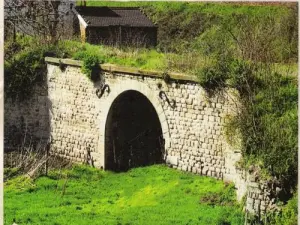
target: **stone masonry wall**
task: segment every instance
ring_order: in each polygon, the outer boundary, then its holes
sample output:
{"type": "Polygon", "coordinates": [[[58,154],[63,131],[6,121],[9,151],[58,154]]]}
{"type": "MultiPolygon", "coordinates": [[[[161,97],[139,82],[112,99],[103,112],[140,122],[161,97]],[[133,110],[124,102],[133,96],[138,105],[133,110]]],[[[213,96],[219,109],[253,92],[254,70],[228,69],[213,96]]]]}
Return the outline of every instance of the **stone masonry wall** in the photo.
{"type": "Polygon", "coordinates": [[[127,74],[105,72],[102,76],[106,79],[95,84],[87,79],[81,72],[79,67],[72,67],[68,66],[64,72],[60,71],[59,67],[54,65],[48,64],[48,85],[49,97],[52,103],[51,123],[52,149],[59,154],[66,156],[71,159],[79,161],[83,161],[86,156],[88,147],[94,158],[97,162],[98,144],[100,129],[100,125],[107,121],[101,120],[103,107],[108,107],[105,102],[107,97],[113,93],[105,94],[99,99],[95,93],[99,89],[104,81],[109,86],[112,93],[121,85],[135,81],[132,85],[126,88],[134,90],[137,83],[142,83],[146,85],[162,106],[168,126],[168,134],[170,137],[170,146],[166,151],[166,161],[173,167],[178,169],[215,177],[222,179],[231,174],[231,167],[226,168],[225,164],[228,163],[224,157],[227,151],[226,141],[223,133],[225,120],[235,106],[235,101],[231,90],[221,95],[209,98],[204,89],[194,82],[173,82],[166,84],[161,78],[143,77],[127,74]],[[166,100],[159,98],[160,90],[164,92],[169,100],[175,100],[175,105],[174,109],[166,100]]]}
{"type": "Polygon", "coordinates": [[[238,97],[234,90],[226,90],[221,94],[211,96],[198,84],[194,81],[185,79],[171,79],[170,83],[166,83],[160,76],[138,72],[129,72],[127,68],[123,71],[112,66],[101,66],[103,70],[100,76],[100,80],[95,83],[89,80],[81,71],[79,62],[69,60],[64,71],[59,68],[59,60],[48,60],[47,95],[37,95],[29,105],[13,105],[5,104],[7,135],[13,124],[18,125],[22,115],[30,115],[34,118],[37,114],[46,116],[39,118],[39,124],[32,118],[30,124],[34,125],[33,133],[38,133],[50,124],[49,135],[51,139],[51,152],[74,161],[87,162],[99,168],[105,168],[105,125],[109,109],[116,97],[128,90],[135,90],[146,96],[153,105],[159,117],[165,142],[165,161],[171,167],[181,170],[234,182],[237,190],[237,196],[239,200],[246,195],[246,210],[257,215],[261,215],[274,206],[274,197],[266,184],[252,179],[248,172],[242,171],[236,167],[236,163],[241,157],[241,152],[228,144],[225,134],[226,119],[238,109],[238,97]],[[40,107],[46,104],[46,99],[49,114],[45,113],[40,107]],[[28,107],[32,109],[32,114],[23,109],[28,107]]]}
{"type": "Polygon", "coordinates": [[[44,83],[44,85],[34,87],[33,94],[30,98],[24,101],[20,101],[9,98],[5,98],[4,109],[4,137],[5,141],[4,146],[5,150],[14,149],[19,146],[22,145],[26,146],[39,144],[40,145],[44,145],[49,141],[50,135],[50,128],[49,113],[51,105],[48,99],[47,87],[44,83]]]}
{"type": "Polygon", "coordinates": [[[266,185],[254,181],[249,174],[236,168],[235,164],[241,157],[241,152],[228,144],[224,133],[226,119],[236,111],[238,102],[235,90],[227,90],[221,94],[211,97],[207,93],[200,85],[192,81],[173,80],[168,84],[159,77],[141,76],[125,73],[104,71],[101,75],[101,81],[94,83],[88,80],[78,67],[68,66],[63,73],[57,65],[48,64],[48,75],[49,97],[52,103],[51,125],[52,145],[52,151],[73,161],[90,161],[95,167],[104,168],[104,150],[101,138],[103,134],[108,110],[111,106],[112,100],[125,90],[133,90],[142,91],[152,102],[155,108],[159,111],[158,103],[162,107],[162,112],[158,112],[159,116],[164,115],[167,131],[164,131],[164,137],[169,139],[169,143],[166,147],[165,162],[172,167],[180,170],[192,172],[201,175],[210,176],[236,183],[238,200],[246,194],[246,210],[250,213],[254,213],[260,216],[264,214],[267,209],[274,207],[274,202],[266,185]],[[96,94],[97,90],[102,88],[105,83],[109,86],[110,92],[105,91],[100,99],[96,94]],[[160,97],[161,92],[165,93],[160,97]]]}
{"type": "Polygon", "coordinates": [[[92,158],[97,167],[97,157],[93,155],[97,151],[99,135],[99,125],[100,121],[99,116],[101,109],[101,105],[94,91],[97,85],[90,82],[86,76],[80,72],[80,68],[76,67],[67,67],[65,71],[63,72],[56,66],[48,64],[48,91],[49,97],[52,103],[51,122],[51,137],[52,135],[51,151],[57,154],[73,161],[84,162],[92,158]]]}

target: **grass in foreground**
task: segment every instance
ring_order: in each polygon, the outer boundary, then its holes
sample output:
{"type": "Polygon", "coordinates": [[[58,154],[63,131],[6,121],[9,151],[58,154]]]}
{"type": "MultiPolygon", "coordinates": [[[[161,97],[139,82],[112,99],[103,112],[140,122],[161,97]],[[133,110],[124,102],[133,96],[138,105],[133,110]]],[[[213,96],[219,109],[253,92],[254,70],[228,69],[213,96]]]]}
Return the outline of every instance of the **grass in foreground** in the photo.
{"type": "Polygon", "coordinates": [[[244,224],[243,215],[240,207],[235,200],[235,192],[233,186],[209,177],[203,177],[179,171],[160,165],[133,169],[125,173],[104,172],[96,169],[84,166],[74,166],[71,170],[57,171],[52,171],[48,177],[40,177],[34,181],[19,176],[7,181],[4,188],[5,218],[5,224],[10,224],[14,221],[18,224],[123,224],[197,224],[244,224]]]}

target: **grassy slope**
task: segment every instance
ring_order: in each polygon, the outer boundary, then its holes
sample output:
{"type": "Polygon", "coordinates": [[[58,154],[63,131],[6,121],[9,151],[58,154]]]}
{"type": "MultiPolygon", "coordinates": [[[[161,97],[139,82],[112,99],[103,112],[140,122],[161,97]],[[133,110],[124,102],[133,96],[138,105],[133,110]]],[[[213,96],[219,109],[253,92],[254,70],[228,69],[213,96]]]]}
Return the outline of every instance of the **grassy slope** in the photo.
{"type": "MultiPolygon", "coordinates": [[[[198,38],[203,35],[191,34],[194,38],[180,34],[181,30],[189,24],[196,15],[213,15],[218,17],[229,18],[234,14],[247,15],[251,18],[262,17],[264,18],[269,16],[277,20],[283,17],[289,13],[289,8],[283,5],[262,5],[258,6],[245,4],[214,2],[216,3],[193,2],[147,2],[135,1],[127,2],[105,1],[87,1],[87,6],[103,6],[126,7],[141,7],[146,15],[154,22],[159,25],[159,33],[158,37],[161,39],[162,43],[158,45],[159,52],[155,49],[148,50],[146,49],[120,49],[105,47],[100,50],[104,53],[105,57],[101,57],[106,62],[128,66],[132,66],[144,69],[153,69],[167,71],[181,72],[190,74],[194,74],[198,69],[208,64],[212,64],[212,56],[206,56],[199,47],[198,38]],[[165,44],[170,45],[178,46],[180,50],[177,55],[169,52],[160,52],[165,44]],[[168,21],[167,29],[175,29],[174,26],[179,28],[174,36],[180,36],[179,40],[166,37],[171,34],[165,31],[165,20],[168,21]],[[195,43],[194,47],[183,53],[180,46],[186,42],[195,43]],[[175,14],[176,16],[181,15],[180,21],[174,22],[167,16],[175,14]]],[[[280,63],[275,66],[275,70],[283,73],[297,76],[297,63],[283,64],[280,63]]],[[[215,23],[220,23],[219,19],[213,19],[209,22],[197,21],[206,27],[205,32],[210,30],[209,26],[215,23]]],[[[189,29],[186,31],[193,33],[193,29],[189,29]]],[[[77,5],[80,5],[80,1],[78,1],[77,5]]],[[[100,52],[96,50],[95,52],[100,52]]]]}
{"type": "Polygon", "coordinates": [[[206,177],[202,177],[167,168],[166,166],[156,165],[149,167],[133,169],[126,173],[119,173],[105,172],[88,167],[78,166],[61,174],[57,171],[51,173],[50,177],[41,177],[32,182],[21,177],[15,178],[5,183],[4,197],[5,209],[5,224],[11,224],[14,218],[18,224],[150,224],[226,224],[243,224],[243,217],[239,207],[235,202],[235,195],[233,187],[215,179],[206,177]],[[65,183],[67,189],[62,190],[65,183]]]}
{"type": "MultiPolygon", "coordinates": [[[[97,55],[101,62],[133,67],[141,69],[166,71],[171,72],[179,72],[186,73],[191,75],[195,74],[196,70],[211,63],[210,59],[206,57],[206,58],[196,54],[190,53],[184,54],[162,53],[152,49],[136,49],[130,48],[120,49],[113,47],[97,45],[92,45],[88,43],[81,43],[77,41],[64,40],[64,41],[59,42],[58,47],[62,49],[62,51],[68,53],[69,57],[80,60],[84,59],[86,54],[97,55]]],[[[298,67],[296,63],[292,63],[290,64],[274,64],[274,70],[286,75],[289,75],[297,77],[298,71],[298,67]]]]}
{"type": "MultiPolygon", "coordinates": [[[[281,15],[287,12],[287,8],[280,5],[267,5],[261,6],[245,5],[241,5],[232,3],[228,4],[220,2],[211,3],[203,2],[157,2],[153,1],[151,2],[133,1],[129,2],[107,1],[87,1],[87,6],[99,6],[122,7],[154,7],[158,11],[164,11],[166,12],[174,10],[178,11],[186,10],[190,12],[198,12],[213,13],[217,15],[222,15],[229,16],[234,13],[237,14],[262,15],[277,13],[277,14],[281,15]]],[[[77,4],[80,5],[80,1],[78,1],[77,4]]]]}

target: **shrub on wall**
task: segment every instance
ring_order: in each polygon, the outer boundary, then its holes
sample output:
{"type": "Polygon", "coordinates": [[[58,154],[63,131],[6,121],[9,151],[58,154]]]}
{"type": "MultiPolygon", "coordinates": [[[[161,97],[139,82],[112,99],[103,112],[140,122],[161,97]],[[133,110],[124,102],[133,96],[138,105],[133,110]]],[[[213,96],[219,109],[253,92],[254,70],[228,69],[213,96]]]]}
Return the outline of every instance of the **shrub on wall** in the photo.
{"type": "Polygon", "coordinates": [[[76,59],[81,60],[83,61],[82,72],[91,80],[96,81],[99,75],[100,68],[99,63],[102,63],[102,61],[100,61],[97,55],[89,52],[80,52],[73,57],[76,59]]]}
{"type": "MultiPolygon", "coordinates": [[[[83,65],[82,70],[90,80],[96,80],[99,76],[99,65],[100,61],[98,56],[90,51],[83,48],[79,49],[76,47],[65,46],[61,44],[55,45],[49,44],[39,45],[39,39],[26,36],[17,36],[16,42],[11,42],[9,41],[5,43],[5,62],[4,66],[5,98],[9,98],[21,101],[30,98],[32,95],[34,90],[34,86],[40,82],[44,81],[46,72],[46,65],[43,59],[47,56],[62,58],[72,55],[77,59],[83,60],[83,65]]],[[[63,69],[63,64],[59,66],[63,69]]]]}
{"type": "Polygon", "coordinates": [[[64,49],[60,46],[55,46],[50,44],[42,45],[40,44],[38,39],[27,36],[18,36],[15,42],[9,41],[5,43],[5,59],[4,70],[5,98],[10,98],[14,100],[22,100],[30,98],[33,92],[35,84],[44,81],[46,73],[46,65],[43,59],[47,56],[59,57],[63,57],[65,53],[64,49]]]}
{"type": "MultiPolygon", "coordinates": [[[[223,61],[219,60],[215,65],[202,70],[199,78],[200,84],[209,89],[224,87],[232,87],[238,90],[241,98],[242,108],[232,123],[241,135],[242,139],[242,148],[244,157],[254,163],[262,162],[264,168],[268,170],[271,175],[275,175],[283,180],[294,181],[297,174],[297,103],[298,95],[296,79],[288,76],[273,72],[272,68],[263,64],[256,64],[240,60],[228,60],[223,61]]],[[[231,134],[235,133],[231,130],[231,134]]]]}
{"type": "Polygon", "coordinates": [[[5,67],[4,71],[5,79],[5,95],[15,99],[23,100],[31,96],[33,89],[34,84],[39,81],[42,81],[44,77],[46,66],[43,61],[45,51],[41,47],[36,49],[22,52],[14,57],[11,61],[5,61],[5,67]]]}
{"type": "Polygon", "coordinates": [[[207,67],[202,70],[199,70],[197,75],[198,75],[200,85],[204,87],[207,91],[214,89],[218,89],[224,87],[225,82],[227,78],[226,76],[227,74],[222,72],[215,68],[211,68],[207,67]]]}
{"type": "Polygon", "coordinates": [[[293,197],[290,199],[286,205],[282,207],[282,211],[276,215],[267,215],[267,216],[269,219],[269,224],[280,225],[296,225],[298,224],[297,220],[298,214],[298,196],[297,192],[295,192],[293,197]]]}

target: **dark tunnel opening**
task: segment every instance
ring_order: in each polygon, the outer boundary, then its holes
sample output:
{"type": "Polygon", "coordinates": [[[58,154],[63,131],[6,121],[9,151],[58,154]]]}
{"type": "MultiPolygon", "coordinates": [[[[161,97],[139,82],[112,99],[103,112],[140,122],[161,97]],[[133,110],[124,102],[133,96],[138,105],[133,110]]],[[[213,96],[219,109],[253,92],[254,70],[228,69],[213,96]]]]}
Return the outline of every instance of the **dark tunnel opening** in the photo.
{"type": "Polygon", "coordinates": [[[150,101],[142,94],[136,91],[126,91],[117,97],[112,104],[108,114],[105,129],[105,169],[119,172],[122,171],[126,171],[131,168],[144,166],[161,163],[163,162],[164,148],[164,142],[161,125],[156,111],[150,101]]]}

